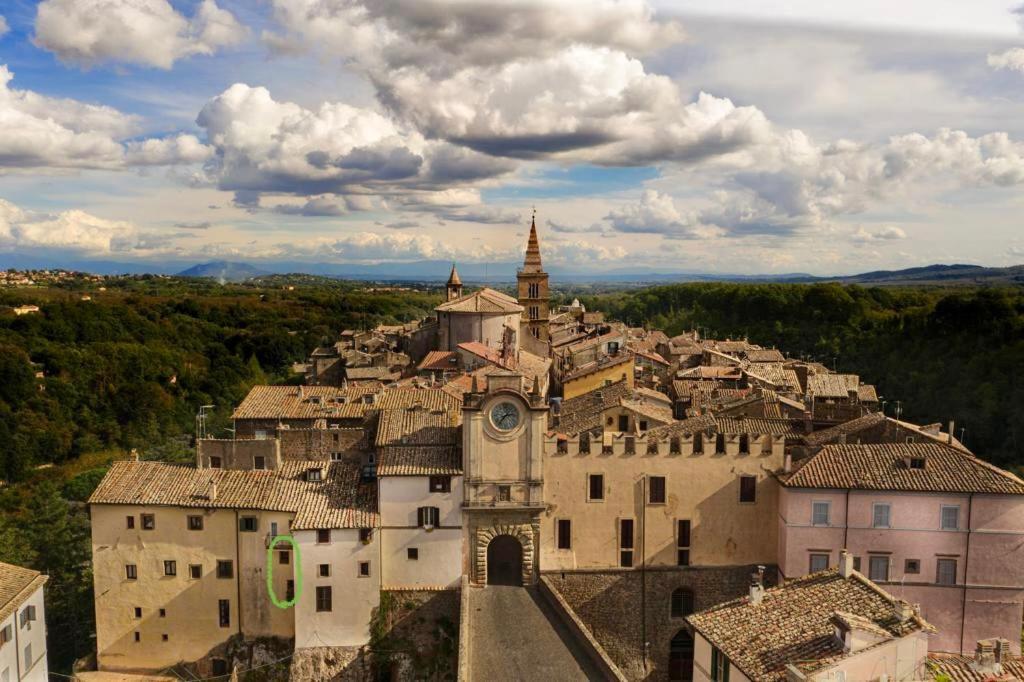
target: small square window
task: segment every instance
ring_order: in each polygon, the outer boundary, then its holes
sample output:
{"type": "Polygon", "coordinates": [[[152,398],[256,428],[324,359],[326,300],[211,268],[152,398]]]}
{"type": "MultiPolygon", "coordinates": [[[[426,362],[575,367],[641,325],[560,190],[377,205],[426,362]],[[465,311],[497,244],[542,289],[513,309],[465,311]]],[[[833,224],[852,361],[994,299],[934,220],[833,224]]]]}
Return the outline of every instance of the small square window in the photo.
{"type": "Polygon", "coordinates": [[[188,518],[188,529],[194,531],[203,530],[204,526],[204,521],[202,516],[196,515],[189,515],[188,518]]]}
{"type": "Polygon", "coordinates": [[[869,559],[869,578],[874,581],[889,581],[889,566],[890,560],[888,556],[871,556],[869,559]]]}
{"type": "Polygon", "coordinates": [[[137,566],[134,564],[125,564],[126,580],[137,580],[137,566]]]}
{"type": "Polygon", "coordinates": [[[511,501],[511,486],[507,485],[498,485],[498,501],[503,502],[507,502],[511,501]]]}
{"type": "Polygon", "coordinates": [[[143,530],[155,530],[155,516],[152,514],[141,514],[141,524],[143,530]]]}
{"type": "Polygon", "coordinates": [[[362,543],[369,543],[372,537],[372,533],[370,528],[359,528],[359,538],[362,543]]]}
{"type": "Polygon", "coordinates": [[[757,480],[756,476],[749,476],[745,475],[740,477],[740,496],[739,501],[742,503],[752,503],[756,502],[756,488],[757,480]]]}
{"type": "Polygon", "coordinates": [[[906,559],[904,572],[908,574],[920,574],[920,561],[917,559],[906,559]]]}
{"type": "Polygon", "coordinates": [[[210,467],[216,469],[221,468],[222,464],[221,457],[215,456],[211,456],[210,461],[210,467]]]}
{"type": "Polygon", "coordinates": [[[172,560],[164,560],[164,576],[176,576],[176,561],[172,560]]]}
{"type": "Polygon", "coordinates": [[[936,583],[940,585],[955,585],[957,582],[957,563],[956,559],[946,558],[939,558],[937,562],[936,583]]]}
{"type": "Polygon", "coordinates": [[[266,466],[265,465],[265,456],[254,456],[254,470],[265,470],[266,466]]]}
{"type": "Polygon", "coordinates": [[[814,501],[812,504],[812,525],[819,526],[826,526],[830,525],[830,513],[831,503],[827,501],[814,501]]]}
{"type": "Polygon", "coordinates": [[[418,548],[412,547],[407,548],[407,560],[418,560],[419,557],[418,552],[418,548]]]}
{"type": "Polygon", "coordinates": [[[132,515],[126,517],[126,529],[135,529],[135,517],[132,515]]]}
{"type": "Polygon", "coordinates": [[[363,562],[359,562],[358,569],[358,573],[359,577],[370,577],[370,562],[366,561],[361,561],[363,562]]]}
{"type": "Polygon", "coordinates": [[[286,565],[290,564],[290,552],[287,550],[278,550],[278,560],[280,565],[286,565]]]}
{"type": "Polygon", "coordinates": [[[891,506],[887,503],[875,503],[873,506],[873,510],[872,527],[877,528],[891,528],[891,506]]]}
{"type": "Polygon", "coordinates": [[[322,481],[322,470],[319,468],[313,468],[306,471],[306,480],[309,482],[318,482],[322,481]]]}
{"type": "Polygon", "coordinates": [[[809,572],[814,573],[827,570],[829,566],[829,554],[817,553],[810,554],[809,568],[809,572]]]}
{"type": "Polygon", "coordinates": [[[166,609],[160,607],[159,612],[159,617],[164,618],[166,617],[166,609]]]}
{"type": "Polygon", "coordinates": [[[230,560],[217,560],[217,578],[222,579],[229,579],[233,578],[233,562],[230,560]]]}
{"type": "Polygon", "coordinates": [[[316,542],[319,544],[329,544],[331,541],[331,531],[328,529],[318,529],[316,542]]]}
{"type": "Polygon", "coordinates": [[[140,607],[134,607],[134,618],[137,619],[141,619],[142,617],[142,608],[140,607]]]}
{"type": "Polygon", "coordinates": [[[256,517],[250,516],[246,516],[240,518],[240,530],[243,532],[256,532],[258,527],[258,522],[256,517]]]}
{"type": "Polygon", "coordinates": [[[429,491],[432,493],[451,493],[451,476],[430,476],[429,481],[429,491]]]}
{"type": "Polygon", "coordinates": [[[198,564],[193,564],[189,566],[189,574],[191,579],[200,579],[202,576],[202,566],[198,564]]]}
{"type": "Polygon", "coordinates": [[[162,641],[166,642],[167,640],[168,642],[169,638],[168,634],[164,633],[163,635],[162,633],[162,641]]]}
{"type": "Polygon", "coordinates": [[[941,530],[959,530],[959,506],[947,505],[943,505],[941,508],[941,530]]]}
{"type": "Polygon", "coordinates": [[[331,573],[330,568],[330,564],[318,564],[318,571],[319,577],[330,577],[331,573]]]}

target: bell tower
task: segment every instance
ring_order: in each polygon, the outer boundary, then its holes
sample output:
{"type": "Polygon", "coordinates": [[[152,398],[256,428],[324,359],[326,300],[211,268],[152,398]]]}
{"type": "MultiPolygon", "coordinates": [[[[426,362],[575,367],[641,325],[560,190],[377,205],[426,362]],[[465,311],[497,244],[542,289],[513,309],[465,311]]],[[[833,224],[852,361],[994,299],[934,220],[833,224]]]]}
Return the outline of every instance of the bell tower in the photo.
{"type": "Polygon", "coordinates": [[[524,320],[523,325],[527,333],[544,342],[549,341],[549,276],[543,269],[535,220],[536,211],[534,209],[524,264],[517,274],[519,304],[524,308],[524,320]]]}
{"type": "Polygon", "coordinates": [[[461,298],[463,286],[460,278],[457,272],[455,264],[453,263],[450,275],[446,285],[446,301],[452,301],[456,299],[461,298]]]}

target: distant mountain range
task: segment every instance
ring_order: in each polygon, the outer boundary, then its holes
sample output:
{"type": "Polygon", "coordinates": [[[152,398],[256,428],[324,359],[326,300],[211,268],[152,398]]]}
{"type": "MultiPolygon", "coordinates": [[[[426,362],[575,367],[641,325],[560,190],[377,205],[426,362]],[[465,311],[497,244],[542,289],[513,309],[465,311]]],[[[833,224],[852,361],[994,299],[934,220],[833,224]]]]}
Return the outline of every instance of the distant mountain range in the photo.
{"type": "Polygon", "coordinates": [[[192,277],[211,278],[223,282],[239,282],[268,274],[267,272],[245,263],[222,261],[216,261],[207,263],[195,265],[176,274],[182,277],[192,277]]]}

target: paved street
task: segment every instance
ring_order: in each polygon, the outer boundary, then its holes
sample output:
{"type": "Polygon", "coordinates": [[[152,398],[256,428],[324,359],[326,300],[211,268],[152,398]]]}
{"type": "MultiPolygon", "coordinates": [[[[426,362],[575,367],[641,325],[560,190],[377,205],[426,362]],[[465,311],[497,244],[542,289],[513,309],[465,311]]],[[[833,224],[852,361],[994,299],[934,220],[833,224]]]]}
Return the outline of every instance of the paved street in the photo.
{"type": "Polygon", "coordinates": [[[573,680],[598,680],[603,679],[593,668],[584,652],[579,651],[566,628],[562,625],[557,616],[534,588],[492,585],[481,589],[471,588],[470,597],[472,642],[471,647],[471,674],[474,681],[498,682],[508,680],[550,681],[573,680]]]}

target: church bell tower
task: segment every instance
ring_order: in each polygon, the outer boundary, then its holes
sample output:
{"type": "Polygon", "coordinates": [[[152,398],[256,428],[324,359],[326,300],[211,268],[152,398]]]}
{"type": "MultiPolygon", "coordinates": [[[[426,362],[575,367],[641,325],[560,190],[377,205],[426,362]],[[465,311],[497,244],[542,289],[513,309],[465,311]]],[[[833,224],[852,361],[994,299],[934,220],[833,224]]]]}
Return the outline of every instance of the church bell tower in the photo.
{"type": "Polygon", "coordinates": [[[462,297],[463,286],[460,278],[457,272],[455,264],[453,263],[450,275],[446,285],[446,301],[452,301],[462,297]]]}
{"type": "Polygon", "coordinates": [[[534,211],[524,263],[523,267],[517,271],[518,293],[518,302],[524,309],[524,317],[523,325],[527,333],[540,340],[547,342],[549,338],[549,276],[543,269],[535,220],[536,211],[534,211]]]}

